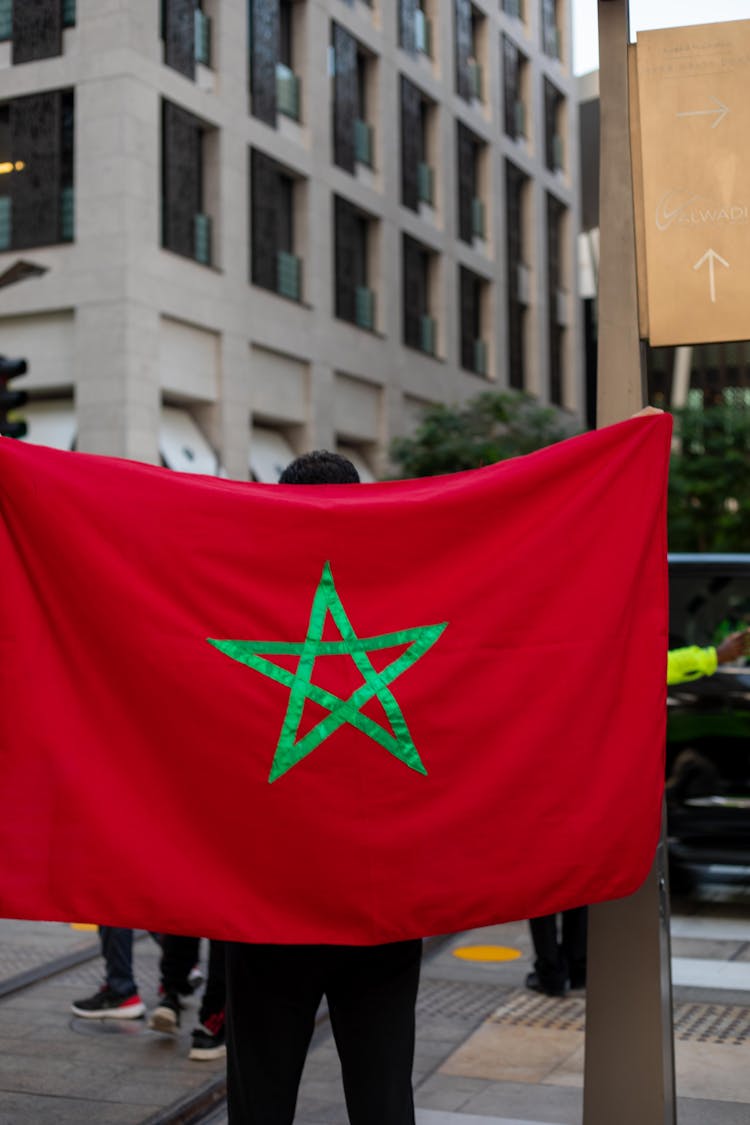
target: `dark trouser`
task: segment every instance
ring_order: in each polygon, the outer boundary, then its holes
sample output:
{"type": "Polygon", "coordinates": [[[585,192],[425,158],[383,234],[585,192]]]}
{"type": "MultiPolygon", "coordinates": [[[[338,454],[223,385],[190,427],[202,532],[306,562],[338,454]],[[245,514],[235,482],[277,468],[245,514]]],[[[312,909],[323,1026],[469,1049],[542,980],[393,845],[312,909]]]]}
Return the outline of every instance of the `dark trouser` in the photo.
{"type": "MultiPolygon", "coordinates": [[[[200,938],[165,934],[162,938],[162,954],[160,966],[162,988],[166,993],[185,994],[189,991],[188,978],[190,971],[198,962],[200,938]]],[[[209,947],[208,975],[199,1014],[199,1021],[204,1024],[208,1017],[225,1010],[225,942],[212,940],[209,947]]]]}
{"type": "Polygon", "coordinates": [[[366,947],[314,945],[291,946],[227,944],[228,1104],[230,1125],[292,1125],[303,1066],[313,1032],[316,1012],[324,994],[327,998],[331,1024],[341,1064],[346,1103],[351,1125],[414,1125],[412,1074],[415,1039],[415,1010],[421,958],[421,940],[366,947]]]}
{"type": "Polygon", "coordinates": [[[585,986],[586,976],[587,925],[587,906],[563,911],[561,915],[553,914],[532,919],[529,923],[536,957],[535,968],[541,984],[546,988],[563,990],[568,982],[574,987],[585,986]],[[562,934],[558,941],[557,917],[562,917],[562,934]]]}
{"type": "Polygon", "coordinates": [[[125,997],[137,991],[133,975],[132,959],[133,929],[101,926],[99,932],[102,954],[105,961],[106,984],[115,992],[125,997]]]}

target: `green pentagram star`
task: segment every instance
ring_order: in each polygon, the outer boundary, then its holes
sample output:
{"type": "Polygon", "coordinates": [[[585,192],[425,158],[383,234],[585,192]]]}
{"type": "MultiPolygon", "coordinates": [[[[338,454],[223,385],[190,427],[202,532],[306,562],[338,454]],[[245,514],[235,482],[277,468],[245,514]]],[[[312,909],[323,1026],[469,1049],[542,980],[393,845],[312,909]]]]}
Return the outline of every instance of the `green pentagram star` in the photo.
{"type": "Polygon", "coordinates": [[[301,642],[254,641],[209,639],[209,643],[231,658],[290,688],[289,702],[268,779],[272,783],[314,750],[337,729],[347,723],[369,737],[411,768],[423,774],[427,772],[421,760],[401,710],[388,686],[419,659],[438,641],[448,622],[412,628],[360,639],[353,629],[334,584],[330,564],[326,562],[314,597],[306,638],[301,642]],[[347,698],[342,699],[311,682],[315,661],[326,655],[350,655],[365,682],[347,698]],[[298,735],[306,698],[322,706],[329,713],[300,739],[298,735]],[[409,646],[380,672],[376,672],[368,653],[403,645],[409,646]],[[390,724],[391,730],[362,713],[362,709],[373,697],[379,700],[390,724]],[[338,641],[322,641],[327,612],[331,615],[342,639],[338,641]],[[300,657],[295,671],[291,672],[265,657],[293,655],[300,657]]]}

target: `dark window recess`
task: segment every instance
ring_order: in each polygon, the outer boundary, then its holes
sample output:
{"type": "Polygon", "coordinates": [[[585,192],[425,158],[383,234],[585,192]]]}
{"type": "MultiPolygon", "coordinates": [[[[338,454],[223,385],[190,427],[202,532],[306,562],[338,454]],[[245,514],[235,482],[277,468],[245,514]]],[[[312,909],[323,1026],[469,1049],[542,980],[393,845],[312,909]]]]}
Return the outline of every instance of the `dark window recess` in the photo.
{"type": "Polygon", "coordinates": [[[162,121],[162,183],[163,207],[162,245],[167,249],[193,259],[199,258],[196,247],[196,228],[203,215],[203,127],[200,121],[186,111],[170,102],[164,101],[162,121]]]}
{"type": "Polygon", "coordinates": [[[581,224],[584,231],[589,231],[599,226],[600,138],[600,110],[599,97],[582,102],[579,107],[580,163],[580,177],[582,200],[581,224]]]}
{"type": "Polygon", "coordinates": [[[30,61],[58,56],[62,54],[62,0],[14,0],[12,18],[13,63],[18,64],[30,61]]]}
{"type": "Polygon", "coordinates": [[[73,117],[74,97],[72,91],[51,91],[16,99],[0,107],[0,141],[3,162],[13,163],[13,171],[3,177],[0,199],[0,244],[3,249],[31,248],[72,239],[73,183],[73,117]]]}
{"type": "Polygon", "coordinates": [[[164,56],[166,65],[191,79],[195,79],[195,22],[196,0],[164,0],[162,15],[163,22],[164,56]]]}
{"type": "Polygon", "coordinates": [[[562,403],[563,377],[563,356],[564,326],[560,324],[558,313],[558,300],[561,289],[561,261],[562,223],[566,208],[553,195],[547,194],[547,258],[548,292],[549,364],[549,395],[552,402],[558,405],[562,403]]]}
{"type": "Polygon", "coordinates": [[[358,80],[357,57],[357,41],[342,27],[334,22],[333,27],[333,46],[335,62],[333,111],[333,136],[334,162],[341,168],[353,174],[355,170],[355,122],[357,114],[358,80]]]}
{"type": "Polygon", "coordinates": [[[544,82],[545,155],[545,164],[548,170],[557,172],[562,166],[562,154],[560,150],[561,141],[558,130],[558,120],[560,107],[563,100],[563,94],[545,77],[544,82]]]}
{"type": "Polygon", "coordinates": [[[429,264],[430,252],[408,235],[403,235],[403,337],[405,345],[420,350],[424,350],[424,321],[429,318],[429,264]]]}
{"type": "Polygon", "coordinates": [[[252,184],[251,201],[252,247],[251,276],[253,283],[274,291],[277,289],[277,262],[279,239],[279,204],[278,191],[279,169],[277,164],[264,154],[256,150],[251,151],[251,180],[252,184]]]}
{"type": "Polygon", "coordinates": [[[508,357],[509,385],[517,389],[523,389],[525,384],[525,352],[524,343],[526,308],[529,302],[529,293],[522,291],[522,280],[526,275],[526,265],[524,261],[523,246],[524,215],[523,206],[527,177],[511,163],[506,162],[506,227],[507,235],[508,357]]]}
{"type": "Polygon", "coordinates": [[[482,279],[461,265],[460,270],[460,355],[462,368],[482,375],[486,374],[486,367],[482,360],[483,348],[481,319],[482,279]]]}
{"type": "Polygon", "coordinates": [[[251,279],[253,283],[294,300],[301,300],[301,262],[295,254],[295,179],[271,158],[257,150],[251,150],[251,279]]]}
{"type": "Polygon", "coordinates": [[[337,196],[334,198],[335,260],[335,315],[339,318],[363,327],[373,327],[364,323],[360,306],[361,294],[368,289],[368,232],[370,220],[347,201],[337,196]]]}
{"type": "Polygon", "coordinates": [[[253,116],[272,126],[276,126],[277,100],[277,88],[276,71],[280,48],[280,19],[279,0],[249,0],[250,6],[251,47],[250,60],[250,88],[253,116]]]}
{"type": "Polygon", "coordinates": [[[356,104],[355,115],[359,120],[366,121],[368,110],[367,85],[368,60],[366,55],[358,49],[356,59],[356,104]]]}
{"type": "Polygon", "coordinates": [[[402,176],[402,204],[416,212],[419,207],[419,167],[425,157],[423,103],[423,96],[419,88],[402,76],[401,81],[401,154],[402,176]]]}
{"type": "Polygon", "coordinates": [[[474,59],[472,8],[469,0],[455,0],[455,40],[456,62],[456,92],[463,98],[468,101],[472,99],[474,88],[470,71],[470,65],[474,59]]]}
{"type": "Polygon", "coordinates": [[[419,6],[417,0],[399,0],[399,38],[400,46],[410,54],[416,54],[416,13],[419,6]]]}
{"type": "Polygon", "coordinates": [[[459,121],[457,127],[458,213],[459,239],[472,244],[475,230],[474,216],[475,202],[477,196],[477,162],[479,142],[475,135],[459,121]]]}
{"type": "Polygon", "coordinates": [[[542,0],[542,45],[545,54],[553,58],[559,58],[560,54],[559,43],[559,34],[557,24],[556,0],[542,0]]]}
{"type": "Polygon", "coordinates": [[[521,53],[516,45],[509,37],[503,35],[503,54],[504,126],[506,135],[514,139],[523,134],[519,117],[519,106],[522,106],[521,85],[521,76],[522,58],[521,53]]]}
{"type": "Polygon", "coordinates": [[[293,15],[293,0],[279,0],[279,36],[278,61],[292,70],[294,69],[293,15]]]}

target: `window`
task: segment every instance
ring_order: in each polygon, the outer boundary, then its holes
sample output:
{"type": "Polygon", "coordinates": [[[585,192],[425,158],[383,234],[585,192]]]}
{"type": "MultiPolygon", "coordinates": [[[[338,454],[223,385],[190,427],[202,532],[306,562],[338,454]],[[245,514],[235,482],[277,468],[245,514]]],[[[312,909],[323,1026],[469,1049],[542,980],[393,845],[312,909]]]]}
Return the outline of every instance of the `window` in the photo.
{"type": "Polygon", "coordinates": [[[279,54],[276,66],[276,96],[278,112],[295,121],[300,119],[300,81],[295,72],[294,0],[280,0],[279,9],[279,54]]]}
{"type": "Polygon", "coordinates": [[[524,0],[502,0],[502,6],[503,10],[506,14],[515,18],[523,20],[524,18],[524,0]]]}
{"type": "Polygon", "coordinates": [[[475,238],[482,239],[486,238],[486,219],[484,202],[481,197],[479,182],[480,163],[485,144],[459,121],[457,127],[458,218],[458,228],[459,238],[471,245],[475,238]]]}
{"type": "Polygon", "coordinates": [[[62,33],[64,26],[70,26],[75,23],[75,4],[66,0],[0,0],[0,40],[13,40],[12,63],[17,64],[61,55],[63,50],[62,33]]]}
{"type": "Polygon", "coordinates": [[[167,66],[177,71],[194,81],[197,62],[210,67],[211,55],[211,22],[203,10],[202,0],[162,0],[162,36],[164,43],[164,60],[167,66]]]}
{"type": "Polygon", "coordinates": [[[375,221],[342,198],[335,195],[334,201],[335,315],[361,328],[373,330],[375,326],[375,296],[370,281],[370,243],[375,221]]]}
{"type": "Polygon", "coordinates": [[[437,326],[431,311],[432,274],[436,255],[408,235],[403,235],[403,340],[405,345],[433,356],[437,353],[437,326]]]}
{"type": "Polygon", "coordinates": [[[456,93],[468,101],[475,99],[483,100],[483,72],[480,60],[482,53],[482,43],[485,18],[479,10],[474,8],[469,0],[455,0],[456,93]]]}
{"type": "Polygon", "coordinates": [[[74,238],[74,197],[73,193],[74,141],[74,95],[72,89],[35,94],[0,105],[0,250],[29,248],[69,241],[74,238]]]}
{"type": "Polygon", "coordinates": [[[487,282],[461,265],[459,271],[460,313],[460,360],[462,368],[485,377],[488,373],[488,354],[487,341],[483,338],[482,323],[483,319],[482,312],[483,303],[487,282]]]}
{"type": "Polygon", "coordinates": [[[251,279],[253,283],[297,302],[302,299],[302,261],[296,250],[301,241],[297,216],[299,205],[298,197],[302,187],[301,181],[264,153],[254,149],[251,152],[251,279]]]}
{"type": "Polygon", "coordinates": [[[278,113],[298,121],[301,114],[301,83],[296,71],[295,47],[298,36],[297,23],[299,3],[294,0],[248,0],[250,29],[250,89],[252,114],[272,127],[276,127],[278,113]]]}
{"type": "Polygon", "coordinates": [[[368,104],[370,100],[370,84],[373,76],[374,60],[348,31],[334,22],[332,30],[332,44],[334,61],[333,122],[334,160],[336,165],[353,174],[358,163],[368,166],[373,165],[373,128],[368,122],[368,104]]]}
{"type": "Polygon", "coordinates": [[[212,262],[211,241],[211,219],[204,209],[204,145],[206,128],[202,122],[186,111],[170,102],[162,102],[162,247],[206,265],[212,262]]]}
{"type": "Polygon", "coordinates": [[[399,32],[399,43],[402,48],[412,55],[420,53],[433,58],[433,19],[431,18],[432,0],[399,0],[398,10],[399,32]]]}
{"type": "Polygon", "coordinates": [[[562,94],[549,80],[544,78],[545,142],[545,163],[548,170],[555,172],[562,171],[564,167],[564,149],[562,129],[562,121],[564,113],[565,100],[562,94]]]}
{"type": "Polygon", "coordinates": [[[542,47],[545,54],[552,58],[561,59],[561,41],[557,10],[558,4],[557,0],[542,0],[542,47]]]}
{"type": "Polygon", "coordinates": [[[523,91],[528,61],[512,40],[503,34],[503,89],[504,101],[503,108],[504,128],[506,135],[516,140],[527,136],[526,107],[523,91]]]}
{"type": "Polygon", "coordinates": [[[563,227],[567,208],[555,197],[548,193],[547,198],[547,253],[548,299],[549,363],[549,395],[551,402],[562,405],[563,387],[564,347],[566,317],[565,306],[566,295],[563,291],[562,280],[563,227]]]}
{"type": "Polygon", "coordinates": [[[530,301],[530,273],[525,245],[527,217],[526,212],[529,184],[528,177],[510,162],[506,162],[506,202],[508,325],[508,381],[511,387],[523,390],[525,385],[525,331],[526,311],[530,301]]]}
{"type": "Polygon", "coordinates": [[[418,211],[422,203],[434,207],[434,168],[430,159],[432,124],[431,118],[436,109],[418,87],[402,76],[401,81],[401,144],[402,166],[402,203],[411,210],[418,211]]]}

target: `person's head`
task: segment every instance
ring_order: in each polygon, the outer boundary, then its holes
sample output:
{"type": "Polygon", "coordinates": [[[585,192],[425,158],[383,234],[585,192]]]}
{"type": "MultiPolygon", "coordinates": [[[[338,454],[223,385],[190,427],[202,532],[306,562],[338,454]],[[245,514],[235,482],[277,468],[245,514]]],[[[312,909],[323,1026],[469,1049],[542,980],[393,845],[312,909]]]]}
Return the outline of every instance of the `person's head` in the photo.
{"type": "Polygon", "coordinates": [[[279,484],[336,484],[359,483],[360,479],[357,470],[351,461],[339,454],[324,450],[317,450],[298,457],[285,468],[280,477],[279,484]]]}

